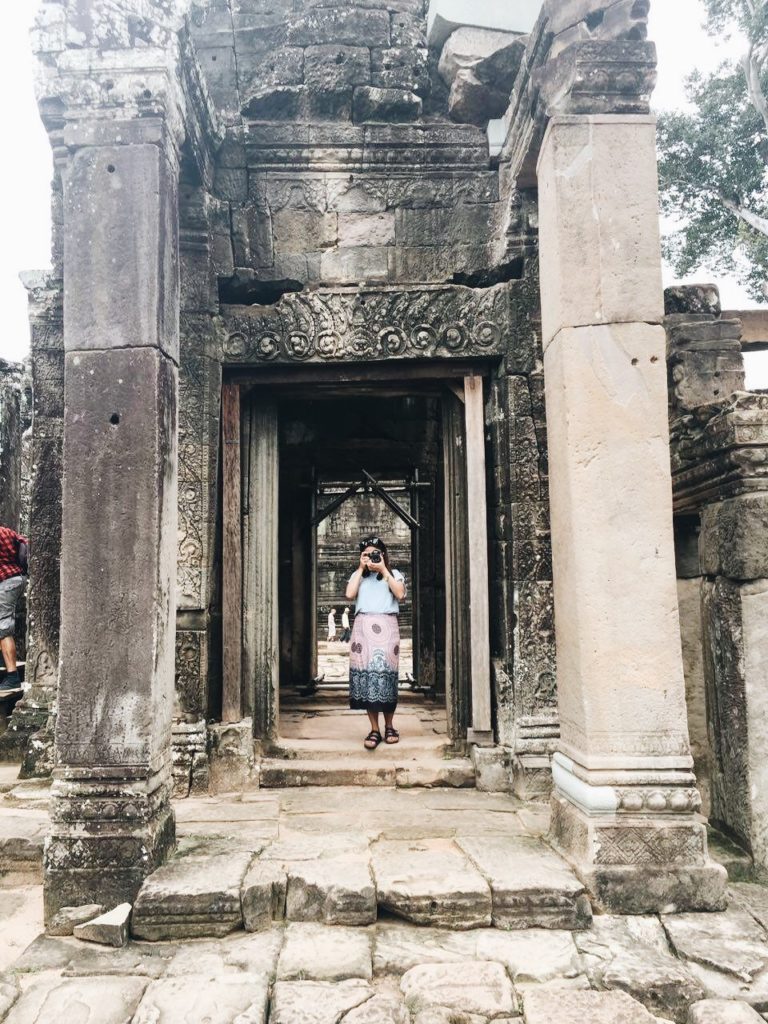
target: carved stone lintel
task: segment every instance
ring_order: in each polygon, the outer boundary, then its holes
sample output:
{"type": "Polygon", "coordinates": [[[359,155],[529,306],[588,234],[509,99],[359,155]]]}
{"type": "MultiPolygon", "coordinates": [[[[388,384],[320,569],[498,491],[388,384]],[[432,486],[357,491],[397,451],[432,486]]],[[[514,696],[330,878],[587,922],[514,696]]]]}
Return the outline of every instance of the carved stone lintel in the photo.
{"type": "Polygon", "coordinates": [[[169,803],[171,779],[170,764],[165,763],[156,771],[95,767],[87,769],[57,769],[52,790],[51,814],[52,826],[44,848],[46,921],[64,906],[75,906],[94,900],[108,906],[133,901],[144,878],[165,860],[175,843],[174,815],[169,803]]]}
{"type": "Polygon", "coordinates": [[[671,427],[671,439],[675,513],[698,510],[707,503],[757,491],[765,491],[768,487],[768,394],[737,392],[722,402],[703,405],[676,420],[671,427]]]}
{"type": "Polygon", "coordinates": [[[508,285],[500,285],[481,291],[459,286],[412,289],[348,290],[323,291],[287,294],[275,306],[230,307],[219,322],[225,364],[289,364],[394,359],[491,357],[504,355],[511,316],[508,285]]]}
{"type": "Polygon", "coordinates": [[[554,59],[547,62],[538,74],[537,80],[541,88],[541,96],[548,115],[647,114],[650,108],[650,98],[656,83],[656,49],[654,43],[631,41],[593,41],[574,44],[554,59]]]}

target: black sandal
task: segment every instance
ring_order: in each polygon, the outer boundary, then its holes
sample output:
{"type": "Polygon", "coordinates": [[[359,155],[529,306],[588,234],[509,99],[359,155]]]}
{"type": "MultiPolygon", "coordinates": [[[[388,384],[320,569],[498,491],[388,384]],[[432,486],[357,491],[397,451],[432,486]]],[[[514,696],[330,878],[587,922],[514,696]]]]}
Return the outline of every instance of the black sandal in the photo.
{"type": "Polygon", "coordinates": [[[375,750],[382,741],[382,737],[380,732],[376,730],[372,730],[365,739],[364,744],[365,749],[372,751],[375,750]]]}
{"type": "Polygon", "coordinates": [[[389,745],[393,745],[399,742],[400,737],[398,731],[392,727],[386,727],[385,732],[385,742],[389,745]]]}

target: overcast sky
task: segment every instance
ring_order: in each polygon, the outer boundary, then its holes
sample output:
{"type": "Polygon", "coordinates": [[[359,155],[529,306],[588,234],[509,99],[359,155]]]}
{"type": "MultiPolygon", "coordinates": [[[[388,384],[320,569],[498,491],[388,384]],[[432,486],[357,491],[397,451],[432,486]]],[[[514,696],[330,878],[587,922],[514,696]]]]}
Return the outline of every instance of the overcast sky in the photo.
{"type": "MultiPolygon", "coordinates": [[[[24,269],[43,269],[49,265],[49,189],[51,161],[47,140],[37,116],[32,83],[32,62],[29,52],[28,30],[39,0],[12,0],[3,4],[3,31],[0,35],[0,115],[5,145],[0,167],[0,223],[2,231],[0,246],[0,307],[4,311],[0,336],[0,357],[22,359],[29,349],[25,292],[17,276],[24,269]]],[[[702,31],[703,16],[700,0],[652,0],[651,36],[658,44],[660,69],[656,105],[661,110],[684,105],[683,79],[695,67],[710,71],[728,54],[702,31]]],[[[754,304],[734,282],[728,282],[704,268],[695,278],[719,280],[725,308],[746,308],[754,304]]],[[[673,275],[667,274],[667,283],[672,283],[673,275]]]]}

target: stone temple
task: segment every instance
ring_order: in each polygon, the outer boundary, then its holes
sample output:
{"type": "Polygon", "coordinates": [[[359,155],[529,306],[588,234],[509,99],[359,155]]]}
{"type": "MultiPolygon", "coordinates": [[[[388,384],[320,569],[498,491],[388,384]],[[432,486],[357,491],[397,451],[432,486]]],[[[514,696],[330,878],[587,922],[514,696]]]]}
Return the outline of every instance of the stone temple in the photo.
{"type": "MultiPolygon", "coordinates": [[[[763,689],[768,646],[768,396],[745,391],[742,347],[765,339],[764,327],[723,313],[714,286],[662,290],[654,120],[649,110],[657,66],[642,0],[43,0],[33,33],[39,107],[54,153],[52,272],[27,276],[32,321],[31,388],[18,368],[0,366],[0,467],[6,523],[28,523],[32,550],[24,692],[0,737],[0,755],[43,788],[53,775],[44,862],[46,918],[69,906],[134,904],[134,934],[150,939],[164,936],[152,894],[172,885],[185,860],[175,838],[187,802],[228,792],[245,806],[262,792],[358,787],[362,801],[378,790],[468,787],[459,797],[552,811],[542,858],[556,858],[573,888],[550,893],[547,914],[518,892],[504,912],[520,926],[583,928],[591,906],[618,915],[725,910],[727,871],[709,853],[708,834],[736,842],[755,879],[768,872],[768,734],[763,689]],[[368,524],[388,533],[411,585],[405,626],[412,655],[403,700],[438,739],[366,755],[362,727],[350,733],[323,634],[368,524]],[[346,749],[331,741],[343,721],[346,749]],[[307,739],[310,719],[327,729],[307,739]]],[[[398,908],[376,854],[358,887],[351,866],[348,899],[398,908]]],[[[217,921],[180,930],[185,909],[166,909],[172,935],[224,934],[251,904],[219,900],[217,921]]],[[[214,856],[258,880],[248,892],[279,894],[274,857],[249,866],[238,844],[214,856]]],[[[496,865],[504,877],[531,871],[531,852],[509,850],[496,865]]],[[[490,855],[464,839],[461,854],[481,866],[490,855]]]]}

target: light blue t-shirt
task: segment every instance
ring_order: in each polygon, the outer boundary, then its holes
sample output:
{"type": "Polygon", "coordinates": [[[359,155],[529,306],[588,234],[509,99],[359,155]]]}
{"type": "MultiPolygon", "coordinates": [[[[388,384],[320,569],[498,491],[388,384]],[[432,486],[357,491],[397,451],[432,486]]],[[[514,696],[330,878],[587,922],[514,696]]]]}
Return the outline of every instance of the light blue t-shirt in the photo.
{"type": "MultiPolygon", "coordinates": [[[[356,601],[356,614],[399,614],[400,607],[399,603],[395,598],[387,582],[383,579],[379,579],[377,574],[372,573],[361,580],[356,601]]],[[[404,581],[403,575],[397,570],[392,570],[392,576],[399,581],[404,581]]]]}

